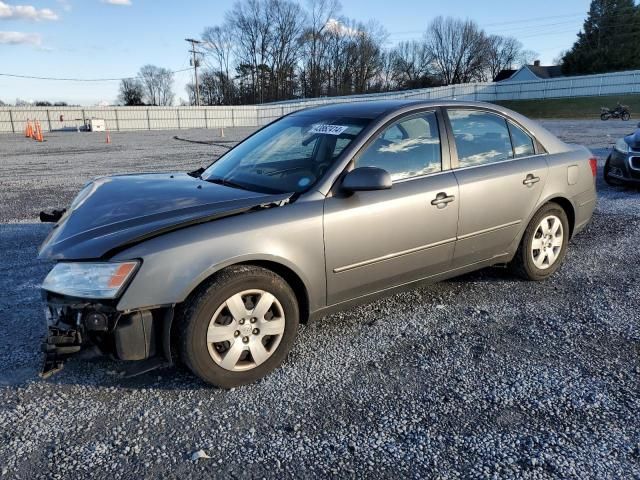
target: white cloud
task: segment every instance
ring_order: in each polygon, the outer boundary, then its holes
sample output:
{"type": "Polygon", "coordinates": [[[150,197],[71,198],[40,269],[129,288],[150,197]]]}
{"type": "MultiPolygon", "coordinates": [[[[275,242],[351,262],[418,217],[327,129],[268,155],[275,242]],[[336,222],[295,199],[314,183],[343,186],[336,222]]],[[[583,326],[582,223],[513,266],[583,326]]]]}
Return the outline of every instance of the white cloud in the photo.
{"type": "Polygon", "coordinates": [[[344,24],[340,21],[336,19],[331,18],[326,22],[325,26],[326,30],[333,33],[337,33],[346,36],[354,36],[360,33],[359,30],[350,27],[344,24]]]}
{"type": "Polygon", "coordinates": [[[102,0],[102,2],[108,4],[112,5],[125,6],[130,6],[132,5],[131,0],[102,0]]]}
{"type": "Polygon", "coordinates": [[[40,34],[30,33],[17,32],[5,31],[0,31],[0,44],[19,45],[23,44],[30,45],[40,46],[42,41],[40,34]]]}
{"type": "Polygon", "coordinates": [[[38,9],[30,5],[10,5],[0,0],[0,19],[24,19],[37,21],[46,20],[58,20],[58,15],[50,9],[46,8],[42,9],[38,9]]]}

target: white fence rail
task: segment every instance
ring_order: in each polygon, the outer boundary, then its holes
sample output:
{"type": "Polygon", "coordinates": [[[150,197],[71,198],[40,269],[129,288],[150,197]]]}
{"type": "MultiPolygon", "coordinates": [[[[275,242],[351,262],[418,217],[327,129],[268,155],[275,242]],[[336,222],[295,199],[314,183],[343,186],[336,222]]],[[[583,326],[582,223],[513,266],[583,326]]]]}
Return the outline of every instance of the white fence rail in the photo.
{"type": "Polygon", "coordinates": [[[261,126],[288,113],[313,106],[331,103],[346,103],[380,99],[454,99],[492,102],[497,101],[609,95],[640,94],[640,70],[634,71],[533,81],[465,84],[399,92],[298,100],[263,105],[204,107],[45,107],[0,107],[0,133],[23,133],[28,120],[38,120],[45,131],[73,129],[83,126],[88,119],[95,118],[105,119],[108,130],[116,131],[235,127],[240,126],[261,126]]]}

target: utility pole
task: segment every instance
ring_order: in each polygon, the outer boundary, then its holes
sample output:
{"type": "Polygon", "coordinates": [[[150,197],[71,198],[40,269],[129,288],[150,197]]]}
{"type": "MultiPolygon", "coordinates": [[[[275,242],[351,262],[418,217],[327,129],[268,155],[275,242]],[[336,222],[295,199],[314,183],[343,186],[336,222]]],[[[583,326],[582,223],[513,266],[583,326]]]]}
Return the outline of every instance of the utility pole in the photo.
{"type": "Polygon", "coordinates": [[[195,95],[196,105],[199,106],[201,105],[200,100],[199,83],[197,70],[198,64],[197,54],[200,54],[196,50],[196,44],[199,44],[203,42],[193,39],[184,39],[191,44],[192,62],[194,68],[195,88],[195,95]]]}

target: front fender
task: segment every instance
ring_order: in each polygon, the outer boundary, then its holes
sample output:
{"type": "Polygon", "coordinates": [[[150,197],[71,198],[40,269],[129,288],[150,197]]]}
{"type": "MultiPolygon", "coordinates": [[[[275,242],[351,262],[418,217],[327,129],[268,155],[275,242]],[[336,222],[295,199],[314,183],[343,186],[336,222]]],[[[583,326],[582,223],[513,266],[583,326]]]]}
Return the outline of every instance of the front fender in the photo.
{"type": "Polygon", "coordinates": [[[153,238],[117,254],[113,259],[118,260],[137,258],[142,259],[142,264],[135,277],[119,301],[117,307],[121,311],[137,310],[162,305],[169,305],[183,302],[195,288],[216,272],[230,265],[255,261],[275,262],[286,267],[296,273],[306,287],[311,311],[323,307],[326,299],[326,288],[322,226],[323,202],[318,200],[298,202],[288,205],[226,218],[205,224],[201,224],[153,238]]]}

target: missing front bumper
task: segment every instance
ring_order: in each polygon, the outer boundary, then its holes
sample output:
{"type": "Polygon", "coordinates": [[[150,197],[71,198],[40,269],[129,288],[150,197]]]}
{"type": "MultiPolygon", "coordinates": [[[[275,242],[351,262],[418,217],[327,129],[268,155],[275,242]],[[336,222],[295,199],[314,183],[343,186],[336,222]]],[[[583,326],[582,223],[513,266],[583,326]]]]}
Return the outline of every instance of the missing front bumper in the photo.
{"type": "Polygon", "coordinates": [[[41,346],[44,355],[42,368],[39,376],[46,379],[63,369],[65,359],[70,356],[79,352],[82,347],[82,337],[80,332],[73,329],[65,330],[55,327],[49,326],[47,336],[41,346]]]}
{"type": "Polygon", "coordinates": [[[47,334],[41,346],[44,356],[40,377],[48,378],[63,369],[66,360],[86,349],[94,348],[103,354],[120,360],[131,361],[132,365],[123,372],[130,376],[172,364],[170,334],[173,317],[173,307],[160,308],[123,314],[108,305],[69,301],[65,302],[56,297],[53,301],[47,298],[47,334]]]}

